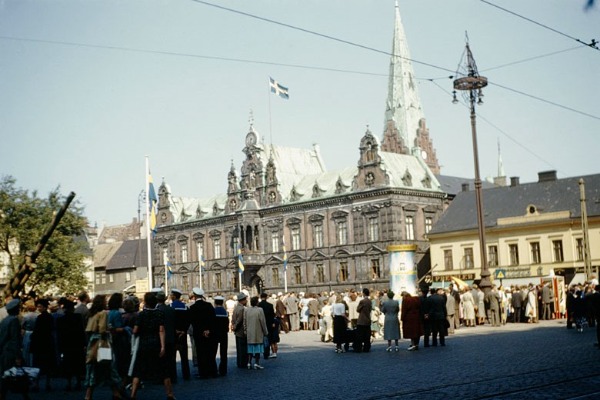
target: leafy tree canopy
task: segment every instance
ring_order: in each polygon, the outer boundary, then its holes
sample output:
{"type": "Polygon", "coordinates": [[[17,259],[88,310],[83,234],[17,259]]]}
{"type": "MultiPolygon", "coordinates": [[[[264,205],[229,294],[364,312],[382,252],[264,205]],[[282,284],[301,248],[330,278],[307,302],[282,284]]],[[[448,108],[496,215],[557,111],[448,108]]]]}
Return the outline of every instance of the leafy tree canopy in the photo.
{"type": "MultiPolygon", "coordinates": [[[[64,203],[65,196],[62,196],[58,187],[50,192],[46,198],[39,197],[37,191],[30,192],[16,186],[16,179],[11,176],[2,176],[0,180],[0,253],[4,253],[12,276],[24,262],[26,253],[35,250],[37,244],[51,223],[54,216],[64,203]]],[[[84,238],[84,229],[87,225],[87,221],[82,215],[83,209],[73,202],[54,231],[48,242],[36,261],[36,268],[26,285],[27,290],[34,290],[38,293],[50,292],[56,294],[76,293],[88,285],[84,274],[86,269],[85,261],[87,246],[87,242],[84,238]]]]}

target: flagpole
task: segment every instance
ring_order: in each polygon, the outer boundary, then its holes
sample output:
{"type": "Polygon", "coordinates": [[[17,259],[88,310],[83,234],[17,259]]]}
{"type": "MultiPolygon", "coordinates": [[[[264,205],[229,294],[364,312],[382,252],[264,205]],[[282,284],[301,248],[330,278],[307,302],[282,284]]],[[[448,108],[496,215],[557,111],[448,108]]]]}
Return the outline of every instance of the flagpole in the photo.
{"type": "Polygon", "coordinates": [[[287,277],[287,254],[285,242],[285,237],[283,237],[282,240],[283,250],[284,254],[283,255],[284,275],[284,292],[286,293],[288,292],[287,277]]]}
{"type": "Polygon", "coordinates": [[[270,81],[269,79],[268,97],[268,101],[269,121],[269,127],[270,141],[271,146],[272,144],[272,131],[271,112],[271,92],[270,81]]]}
{"type": "Polygon", "coordinates": [[[167,294],[169,293],[168,289],[169,271],[170,266],[170,262],[168,262],[165,266],[165,274],[164,289],[164,293],[167,294]]]}
{"type": "Polygon", "coordinates": [[[149,157],[145,155],[145,170],[146,192],[146,225],[147,247],[148,277],[148,290],[151,290],[153,286],[152,262],[151,253],[151,245],[150,222],[150,185],[149,178],[150,174],[149,169],[149,157]]]}

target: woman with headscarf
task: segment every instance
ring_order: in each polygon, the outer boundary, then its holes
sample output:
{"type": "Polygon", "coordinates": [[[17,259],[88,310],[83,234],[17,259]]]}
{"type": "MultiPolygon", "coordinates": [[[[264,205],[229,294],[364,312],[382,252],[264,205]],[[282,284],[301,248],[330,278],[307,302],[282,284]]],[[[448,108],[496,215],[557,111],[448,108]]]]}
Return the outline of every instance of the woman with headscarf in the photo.
{"type": "Polygon", "coordinates": [[[398,301],[394,299],[394,292],[390,290],[387,294],[387,299],[382,303],[381,310],[384,315],[384,340],[388,340],[388,346],[386,349],[387,353],[392,351],[392,340],[395,340],[395,351],[399,351],[398,342],[400,338],[400,329],[398,316],[400,310],[400,306],[398,301]]]}

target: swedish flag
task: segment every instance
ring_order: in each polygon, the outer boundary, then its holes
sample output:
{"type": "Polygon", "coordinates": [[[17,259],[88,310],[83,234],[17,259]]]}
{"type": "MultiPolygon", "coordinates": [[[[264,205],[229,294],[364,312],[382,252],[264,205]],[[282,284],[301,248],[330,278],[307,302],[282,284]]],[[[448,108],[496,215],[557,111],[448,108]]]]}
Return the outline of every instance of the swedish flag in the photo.
{"type": "Polygon", "coordinates": [[[157,204],[158,200],[153,184],[153,180],[151,174],[148,174],[148,196],[149,218],[149,226],[153,236],[156,234],[157,216],[157,204]]]}
{"type": "Polygon", "coordinates": [[[242,273],[244,270],[244,262],[241,250],[241,247],[238,245],[237,251],[238,265],[239,272],[242,273]]]}

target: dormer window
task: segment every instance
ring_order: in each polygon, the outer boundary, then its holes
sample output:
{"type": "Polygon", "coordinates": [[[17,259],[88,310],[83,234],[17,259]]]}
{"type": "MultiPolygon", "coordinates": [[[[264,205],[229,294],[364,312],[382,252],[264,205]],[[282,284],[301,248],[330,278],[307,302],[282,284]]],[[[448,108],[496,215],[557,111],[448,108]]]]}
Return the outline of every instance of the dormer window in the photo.
{"type": "Polygon", "coordinates": [[[412,177],[409,171],[407,170],[404,175],[402,179],[404,186],[411,187],[412,185],[412,177]]]}

